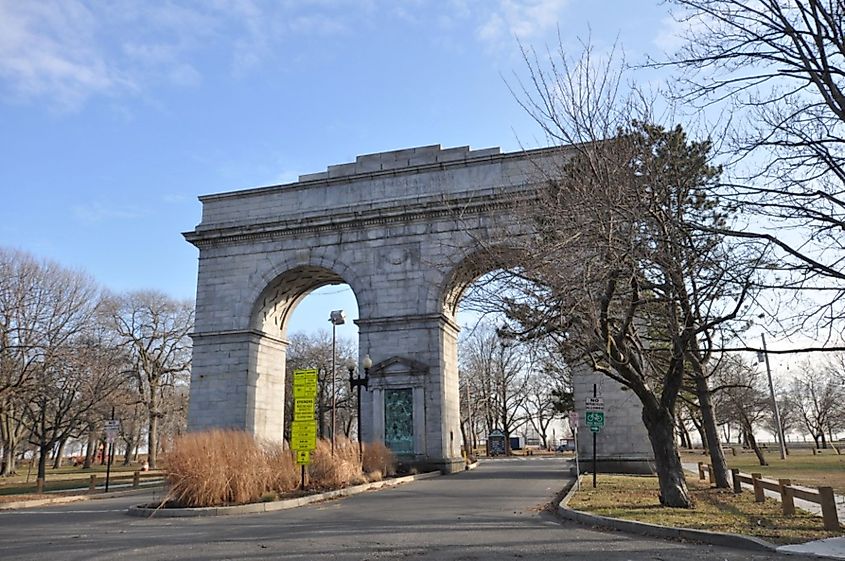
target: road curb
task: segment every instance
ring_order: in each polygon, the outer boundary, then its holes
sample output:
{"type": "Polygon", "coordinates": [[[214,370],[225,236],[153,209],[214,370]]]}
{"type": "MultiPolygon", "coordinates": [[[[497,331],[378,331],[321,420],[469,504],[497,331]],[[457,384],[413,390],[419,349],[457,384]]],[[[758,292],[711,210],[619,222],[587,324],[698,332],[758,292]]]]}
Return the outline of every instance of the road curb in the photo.
{"type": "Polygon", "coordinates": [[[576,491],[574,480],[569,489],[557,507],[557,513],[559,517],[581,523],[629,533],[659,538],[688,540],[707,544],[756,551],[763,551],[773,553],[777,552],[777,546],[762,539],[734,534],[692,529],[670,527],[591,514],[573,509],[568,506],[569,501],[576,491]]]}
{"type": "Polygon", "coordinates": [[[13,510],[70,503],[105,499],[126,496],[160,488],[163,484],[163,480],[154,484],[143,485],[136,488],[118,490],[107,493],[100,490],[94,494],[84,494],[60,496],[42,499],[28,499],[17,501],[4,503],[0,503],[0,511],[9,510],[13,510]]]}
{"type": "Polygon", "coordinates": [[[126,511],[129,516],[169,518],[222,516],[270,512],[289,509],[327,500],[359,494],[371,490],[393,487],[409,482],[437,477],[441,475],[440,471],[435,471],[364,484],[326,492],[295,498],[263,503],[255,503],[244,505],[231,506],[170,509],[162,508],[158,509],[141,506],[132,506],[126,511]]]}
{"type": "Polygon", "coordinates": [[[74,495],[72,496],[60,497],[41,499],[33,499],[10,502],[0,504],[0,511],[7,510],[14,510],[26,508],[68,503],[86,501],[91,498],[83,495],[74,495]]]}

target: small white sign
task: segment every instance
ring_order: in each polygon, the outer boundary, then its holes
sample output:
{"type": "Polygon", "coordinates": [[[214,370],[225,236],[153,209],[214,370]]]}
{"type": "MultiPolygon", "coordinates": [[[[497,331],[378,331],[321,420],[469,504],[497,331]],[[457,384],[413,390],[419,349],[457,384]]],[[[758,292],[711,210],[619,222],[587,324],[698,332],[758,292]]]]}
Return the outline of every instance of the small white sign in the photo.
{"type": "Polygon", "coordinates": [[[107,443],[112,444],[118,436],[120,429],[120,420],[105,420],[105,434],[107,443]]]}
{"type": "Polygon", "coordinates": [[[590,397],[585,399],[585,411],[604,411],[604,403],[603,398],[597,397],[590,397]]]}
{"type": "Polygon", "coordinates": [[[578,416],[577,412],[572,411],[574,412],[570,412],[568,417],[569,421],[570,427],[574,428],[573,429],[578,427],[578,416]]]}

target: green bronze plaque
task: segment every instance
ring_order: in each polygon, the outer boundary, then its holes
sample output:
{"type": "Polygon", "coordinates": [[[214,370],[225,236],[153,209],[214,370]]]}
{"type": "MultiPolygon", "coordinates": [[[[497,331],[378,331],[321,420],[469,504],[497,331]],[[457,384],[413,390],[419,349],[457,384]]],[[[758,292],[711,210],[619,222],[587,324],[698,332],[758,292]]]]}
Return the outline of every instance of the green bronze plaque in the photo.
{"type": "Polygon", "coordinates": [[[384,397],[385,425],[385,443],[395,454],[414,454],[413,417],[413,391],[410,387],[406,389],[399,389],[385,390],[384,397]]]}

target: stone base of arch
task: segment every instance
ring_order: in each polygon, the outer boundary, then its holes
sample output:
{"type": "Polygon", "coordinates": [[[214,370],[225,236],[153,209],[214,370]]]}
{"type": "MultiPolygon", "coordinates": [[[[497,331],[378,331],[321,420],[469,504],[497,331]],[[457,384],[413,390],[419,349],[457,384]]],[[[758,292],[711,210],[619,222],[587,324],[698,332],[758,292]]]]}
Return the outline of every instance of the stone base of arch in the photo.
{"type": "Polygon", "coordinates": [[[359,319],[361,354],[369,354],[374,362],[369,374],[370,378],[368,391],[362,392],[362,437],[365,442],[380,441],[392,448],[402,464],[420,470],[436,469],[446,473],[464,470],[464,463],[461,453],[461,441],[456,343],[458,328],[451,320],[439,314],[359,319]],[[395,413],[390,409],[394,401],[401,401],[410,418],[394,419],[395,413]]]}
{"type": "Polygon", "coordinates": [[[605,426],[596,435],[597,473],[616,473],[649,474],[653,473],[653,454],[647,432],[641,419],[642,407],[636,395],[602,374],[594,372],[587,366],[583,365],[573,371],[573,386],[575,406],[579,421],[578,438],[579,465],[581,472],[592,472],[593,443],[592,434],[589,428],[585,426],[585,399],[593,396],[593,387],[596,386],[597,396],[603,399],[605,408],[605,426]]]}
{"type": "Polygon", "coordinates": [[[283,439],[284,417],[286,341],[252,330],[192,333],[194,361],[192,365],[191,390],[188,417],[188,429],[193,432],[217,427],[251,431],[258,439],[279,442],[283,439]]]}

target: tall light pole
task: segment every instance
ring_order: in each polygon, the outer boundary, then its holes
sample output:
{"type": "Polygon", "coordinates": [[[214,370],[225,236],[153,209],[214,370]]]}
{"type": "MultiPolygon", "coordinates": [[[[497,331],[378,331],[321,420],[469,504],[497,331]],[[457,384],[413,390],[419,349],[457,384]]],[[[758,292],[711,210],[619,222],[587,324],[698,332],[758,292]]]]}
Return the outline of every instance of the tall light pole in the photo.
{"type": "Polygon", "coordinates": [[[336,327],[345,323],[346,316],[344,310],[336,310],[331,312],[329,320],[332,324],[332,346],[331,369],[332,374],[331,387],[332,396],[331,413],[331,452],[334,456],[336,440],[336,327]]]}
{"type": "MultiPolygon", "coordinates": [[[[766,345],[765,334],[761,334],[762,339],[763,353],[762,353],[765,360],[767,374],[770,391],[770,395],[772,403],[776,425],[776,429],[778,432],[780,447],[780,456],[782,460],[785,460],[786,452],[784,434],[779,411],[779,407],[776,400],[774,391],[769,359],[766,345]]],[[[758,353],[758,362],[760,362],[760,357],[758,353]]]]}
{"type": "Polygon", "coordinates": [[[359,457],[363,461],[362,437],[361,430],[362,425],[361,414],[361,387],[368,388],[369,376],[369,371],[372,366],[372,361],[367,353],[362,362],[364,372],[364,376],[354,377],[355,363],[352,359],[347,365],[349,373],[349,381],[351,389],[357,388],[357,432],[359,453],[359,457]]]}

